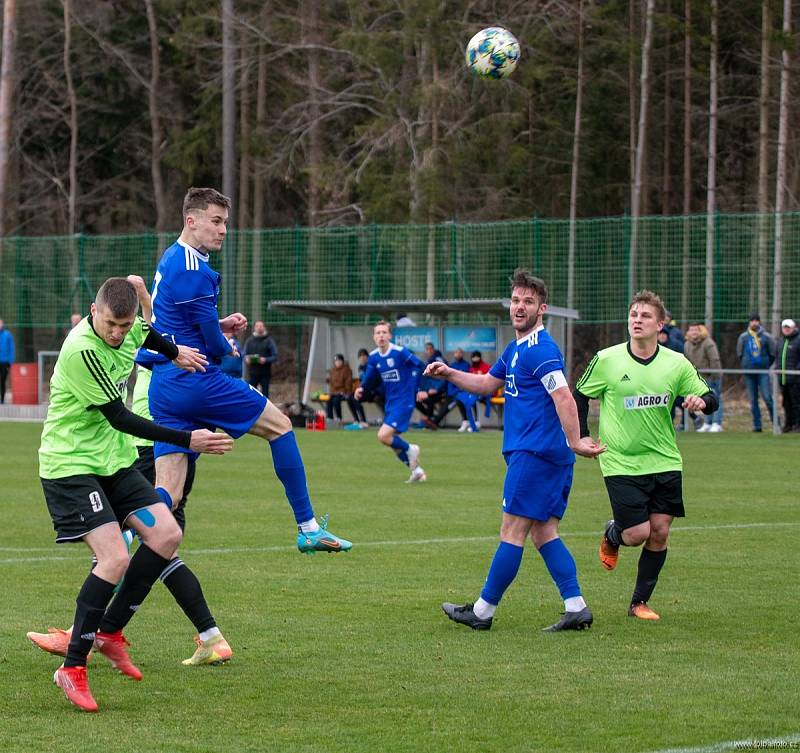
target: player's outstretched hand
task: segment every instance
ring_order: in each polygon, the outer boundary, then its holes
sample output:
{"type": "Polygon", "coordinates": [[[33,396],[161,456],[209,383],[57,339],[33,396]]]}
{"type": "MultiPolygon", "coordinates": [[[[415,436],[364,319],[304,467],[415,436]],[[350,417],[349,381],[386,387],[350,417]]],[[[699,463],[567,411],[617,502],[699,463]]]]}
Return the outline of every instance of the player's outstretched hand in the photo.
{"type": "Polygon", "coordinates": [[[571,448],[578,455],[589,458],[594,458],[606,451],[607,447],[605,444],[599,443],[594,440],[591,437],[587,436],[581,438],[576,445],[571,448]]]}
{"type": "Polygon", "coordinates": [[[693,395],[684,397],[683,404],[684,409],[689,411],[690,413],[701,412],[705,409],[706,405],[705,401],[700,397],[693,395]]]}
{"type": "Polygon", "coordinates": [[[242,314],[237,312],[230,315],[219,321],[220,327],[223,334],[230,335],[234,335],[239,334],[247,328],[247,318],[242,314]]]}
{"type": "Polygon", "coordinates": [[[359,386],[354,392],[354,396],[356,400],[361,400],[364,390],[363,388],[359,386]]]}
{"type": "Polygon", "coordinates": [[[208,360],[204,354],[200,353],[198,349],[182,345],[178,345],[179,355],[172,361],[176,366],[190,372],[197,372],[195,371],[205,372],[205,368],[208,364],[208,360]]]}
{"type": "Polygon", "coordinates": [[[191,438],[190,449],[195,452],[221,455],[233,449],[234,441],[230,436],[224,433],[215,433],[205,429],[191,431],[191,438]]]}
{"type": "Polygon", "coordinates": [[[428,364],[423,374],[424,376],[442,379],[446,379],[451,370],[449,366],[439,361],[435,361],[429,364],[428,364]]]}

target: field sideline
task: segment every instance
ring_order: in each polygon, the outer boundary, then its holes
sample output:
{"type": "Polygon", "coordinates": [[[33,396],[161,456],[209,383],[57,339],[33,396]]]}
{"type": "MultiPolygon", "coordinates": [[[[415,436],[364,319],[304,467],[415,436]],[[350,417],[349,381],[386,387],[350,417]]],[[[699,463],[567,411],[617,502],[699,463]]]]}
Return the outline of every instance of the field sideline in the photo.
{"type": "Polygon", "coordinates": [[[331,512],[331,530],[355,541],[351,554],[302,556],[293,547],[294,525],[263,443],[246,437],[227,458],[203,458],[187,513],[187,534],[181,556],[197,571],[221,628],[233,647],[234,659],[225,667],[186,668],[179,661],[192,653],[192,627],[160,584],[127,629],[132,656],[146,676],[140,684],[117,675],[102,656],[91,660],[88,676],[102,712],[94,716],[77,712],[50,681],[58,661],[29,645],[24,632],[71,622],[75,594],[89,563],[83,546],[55,546],[35,467],[40,425],[3,423],[0,427],[4,525],[0,532],[0,569],[5,595],[0,626],[0,738],[6,751],[140,750],[146,753],[192,751],[601,751],[730,750],[734,741],[780,738],[790,746],[800,742],[800,665],[796,610],[800,522],[797,480],[800,437],[747,434],[689,435],[680,439],[686,462],[685,491],[688,517],[676,525],[665,570],[651,604],[664,616],[658,624],[640,624],[625,616],[639,553],[624,549],[617,572],[603,572],[596,559],[596,542],[609,508],[596,462],[579,459],[572,499],[562,530],[577,560],[582,586],[596,617],[591,631],[561,636],[540,633],[562,611],[558,595],[532,546],[488,633],[475,633],[448,622],[439,603],[475,599],[497,542],[502,466],[499,434],[414,433],[430,482],[412,487],[402,483],[407,474],[374,439],[374,432],[298,432],[318,515],[331,512]]]}

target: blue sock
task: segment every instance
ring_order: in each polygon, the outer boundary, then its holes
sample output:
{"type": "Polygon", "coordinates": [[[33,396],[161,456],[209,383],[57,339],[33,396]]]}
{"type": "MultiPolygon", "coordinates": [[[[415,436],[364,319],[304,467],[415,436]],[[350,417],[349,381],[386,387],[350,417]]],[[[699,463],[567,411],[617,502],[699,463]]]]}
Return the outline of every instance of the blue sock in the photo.
{"type": "Polygon", "coordinates": [[[409,461],[407,453],[409,448],[409,444],[399,436],[394,436],[392,440],[391,447],[396,450],[400,450],[396,454],[402,463],[409,466],[409,461]]]}
{"type": "Polygon", "coordinates": [[[518,572],[525,548],[501,541],[498,546],[492,562],[483,588],[481,592],[481,598],[493,605],[498,605],[505,591],[515,578],[518,572]]]}
{"type": "Polygon", "coordinates": [[[173,505],[173,501],[170,494],[162,487],[156,487],[155,491],[161,498],[161,499],[171,512],[173,505]]]}
{"type": "Polygon", "coordinates": [[[284,487],[286,496],[293,511],[298,524],[311,520],[314,515],[307,487],[303,462],[299,452],[294,433],[290,431],[269,443],[272,454],[275,472],[284,487]]]}
{"type": "Polygon", "coordinates": [[[539,551],[552,578],[560,592],[562,599],[581,596],[581,591],[578,584],[576,564],[573,557],[560,538],[556,538],[542,546],[539,551]]]}

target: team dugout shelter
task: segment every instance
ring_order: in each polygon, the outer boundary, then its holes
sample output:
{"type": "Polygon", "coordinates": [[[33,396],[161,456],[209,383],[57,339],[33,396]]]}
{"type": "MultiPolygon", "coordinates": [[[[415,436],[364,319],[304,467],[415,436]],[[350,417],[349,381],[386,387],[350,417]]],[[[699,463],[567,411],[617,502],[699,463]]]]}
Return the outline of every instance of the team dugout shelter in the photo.
{"type": "MultiPolygon", "coordinates": [[[[509,322],[510,297],[487,299],[417,300],[356,300],[342,301],[320,300],[280,300],[269,303],[269,309],[313,318],[302,401],[307,405],[313,393],[326,390],[326,376],[336,353],[342,353],[357,378],[358,372],[358,351],[363,348],[370,352],[376,347],[373,340],[373,325],[382,318],[391,324],[394,343],[408,348],[425,361],[424,346],[429,341],[450,361],[456,348],[463,350],[467,361],[472,351],[479,350],[485,363],[493,364],[515,334],[509,322]],[[399,314],[409,317],[417,326],[394,326],[399,314]]],[[[567,321],[579,319],[579,311],[548,304],[543,324],[564,351],[567,321]]]]}

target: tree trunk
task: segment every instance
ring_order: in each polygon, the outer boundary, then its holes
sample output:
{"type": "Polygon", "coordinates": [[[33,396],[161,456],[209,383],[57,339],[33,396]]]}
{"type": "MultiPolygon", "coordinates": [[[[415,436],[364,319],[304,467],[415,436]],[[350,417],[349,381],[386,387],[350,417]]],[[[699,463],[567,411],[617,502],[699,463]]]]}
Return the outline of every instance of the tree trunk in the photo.
{"type": "Polygon", "coordinates": [[[62,0],[63,6],[64,37],[63,50],[63,60],[69,109],[69,119],[70,141],[68,169],[69,177],[67,224],[67,233],[72,236],[76,231],[77,225],[76,210],[78,185],[77,184],[77,155],[78,133],[78,119],[77,96],[72,76],[70,60],[71,54],[71,0],[62,0]]]}
{"type": "Polygon", "coordinates": [[[167,206],[166,195],[161,167],[161,153],[163,142],[159,105],[160,75],[160,51],[157,24],[152,0],[144,0],[145,4],[148,24],[151,64],[150,82],[148,92],[149,115],[151,128],[151,173],[156,214],[156,233],[163,233],[167,231],[167,206]]]}
{"type": "MultiPolygon", "coordinates": [[[[580,143],[582,119],[582,105],[584,78],[583,70],[584,66],[583,52],[584,42],[584,1],[580,0],[578,8],[577,41],[577,49],[578,55],[572,156],[570,194],[570,214],[567,275],[567,308],[574,308],[575,300],[575,277],[578,181],[580,161],[580,143]]],[[[572,374],[572,370],[574,354],[574,341],[573,320],[568,318],[566,328],[566,365],[568,374],[572,374]]]]}
{"type": "Polygon", "coordinates": [[[634,41],[637,37],[635,11],[638,3],[630,2],[628,8],[628,40],[629,48],[628,71],[628,117],[629,147],[628,152],[629,162],[630,206],[632,210],[635,179],[636,151],[636,109],[637,105],[636,96],[636,63],[634,41]]]}
{"type": "MultiPolygon", "coordinates": [[[[233,202],[229,214],[229,223],[235,227],[236,200],[235,191],[236,166],[235,131],[236,126],[235,71],[236,53],[233,0],[222,0],[221,6],[222,14],[222,171],[222,192],[233,202]]],[[[222,254],[223,280],[227,280],[223,302],[226,312],[232,312],[236,309],[235,290],[232,284],[231,273],[234,268],[233,252],[235,248],[234,244],[229,242],[226,253],[222,254]]]]}
{"type": "Polygon", "coordinates": [[[3,12],[2,61],[0,65],[0,237],[4,236],[8,225],[7,218],[9,162],[13,103],[13,87],[15,71],[16,9],[16,0],[5,0],[3,12]]]}
{"type": "Polygon", "coordinates": [[[689,216],[692,208],[691,196],[692,190],[692,39],[691,0],[685,0],[684,7],[684,60],[683,83],[683,198],[682,211],[684,218],[683,227],[681,292],[681,320],[685,323],[689,316],[689,279],[691,240],[689,216]]]}
{"type": "Polygon", "coordinates": [[[643,174],[647,142],[647,120],[650,83],[649,79],[650,59],[652,45],[653,23],[655,0],[647,0],[645,34],[642,48],[639,97],[639,114],[631,214],[632,219],[628,282],[629,299],[633,294],[636,284],[636,270],[640,212],[643,186],[643,174]]]}
{"type": "MultiPolygon", "coordinates": [[[[672,208],[671,147],[672,110],[671,91],[671,45],[672,39],[671,26],[667,25],[665,33],[664,86],[663,117],[663,133],[661,207],[662,215],[670,215],[672,208]]],[[[665,15],[671,17],[671,5],[669,0],[666,4],[665,15]]]]}
{"type": "Polygon", "coordinates": [[[789,110],[790,64],[789,46],[792,38],[791,12],[792,8],[791,0],[784,0],[783,15],[783,47],[781,57],[781,73],[779,115],[779,128],[776,171],[775,230],[773,277],[773,295],[771,315],[771,328],[773,335],[777,335],[779,323],[781,319],[782,300],[783,216],[786,187],[786,168],[789,110]]]}
{"type": "MultiPolygon", "coordinates": [[[[262,13],[262,28],[264,32],[259,38],[258,53],[258,65],[256,101],[256,133],[260,143],[259,156],[255,163],[253,174],[253,227],[258,231],[263,230],[265,223],[265,184],[266,180],[263,156],[261,152],[267,121],[267,64],[265,39],[267,15],[266,4],[262,13]]],[[[263,318],[262,305],[262,257],[261,232],[253,233],[251,264],[251,305],[254,316],[263,318]]]]}
{"type": "Polygon", "coordinates": [[[757,261],[754,269],[756,277],[755,300],[749,301],[756,310],[765,312],[767,304],[768,254],[770,224],[768,215],[769,209],[768,181],[769,177],[769,139],[770,125],[769,121],[770,61],[770,37],[772,33],[772,25],[770,7],[770,0],[762,0],[761,15],[762,19],[759,106],[759,140],[758,187],[757,208],[759,213],[758,224],[758,238],[757,261]]]}
{"type": "Polygon", "coordinates": [[[710,13],[709,107],[708,156],[707,179],[706,236],[705,279],[705,322],[709,331],[713,331],[714,308],[714,266],[716,207],[717,126],[718,116],[718,0],[711,0],[710,13]]]}

